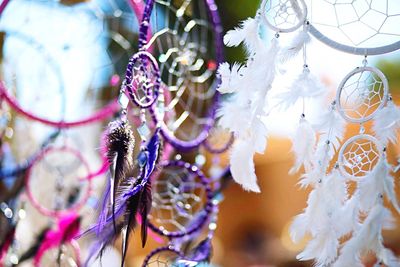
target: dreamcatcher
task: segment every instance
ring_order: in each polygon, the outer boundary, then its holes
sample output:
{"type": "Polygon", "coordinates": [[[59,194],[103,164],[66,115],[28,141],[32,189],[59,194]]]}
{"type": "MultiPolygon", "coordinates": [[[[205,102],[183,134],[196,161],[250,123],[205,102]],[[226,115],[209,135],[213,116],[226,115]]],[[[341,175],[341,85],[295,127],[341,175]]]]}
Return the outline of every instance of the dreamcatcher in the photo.
{"type": "MultiPolygon", "coordinates": [[[[123,110],[120,118],[110,124],[105,140],[110,169],[110,178],[98,222],[85,233],[98,235],[86,264],[90,263],[95,257],[101,256],[105,248],[113,243],[118,236],[122,234],[122,266],[124,265],[130,232],[138,224],[141,228],[142,247],[146,242],[148,227],[157,234],[170,240],[169,245],[155,250],[145,259],[143,266],[151,266],[155,264],[167,264],[167,266],[189,262],[193,265],[209,261],[211,252],[211,240],[215,226],[216,207],[219,201],[215,200],[210,179],[206,177],[200,169],[205,163],[205,149],[215,153],[221,153],[227,149],[232,142],[230,134],[221,142],[215,141],[216,132],[205,142],[207,136],[214,122],[215,104],[218,99],[215,89],[218,82],[215,76],[216,68],[222,57],[220,38],[221,29],[215,5],[209,1],[147,1],[140,29],[139,44],[139,51],[130,58],[120,92],[119,101],[123,110]],[[140,139],[138,151],[132,154],[133,135],[125,114],[130,101],[139,109],[140,122],[136,130],[140,139]],[[180,153],[199,148],[203,142],[207,143],[196,158],[196,164],[192,164],[183,159],[191,155],[175,154],[175,160],[165,160],[158,164],[159,158],[168,159],[171,153],[168,143],[180,153]],[[189,240],[196,241],[207,223],[213,223],[206,238],[194,247],[184,249],[189,240]],[[165,139],[165,149],[161,152],[160,148],[165,139]]],[[[222,172],[215,180],[221,179],[222,172]]]]}
{"type": "Polygon", "coordinates": [[[263,0],[255,18],[248,18],[237,28],[227,33],[224,39],[226,46],[236,46],[243,42],[248,56],[247,62],[243,65],[236,63],[230,66],[226,63],[220,64],[219,71],[222,81],[218,91],[231,94],[220,110],[220,124],[235,134],[237,140],[232,149],[230,162],[233,178],[247,190],[259,191],[254,173],[254,165],[251,159],[255,152],[263,152],[265,148],[265,137],[267,133],[263,120],[275,106],[265,105],[271,97],[269,92],[276,73],[280,74],[286,62],[301,53],[303,57],[303,70],[289,88],[277,95],[279,106],[286,109],[302,102],[303,108],[296,131],[292,138],[295,163],[290,173],[298,172],[303,166],[305,172],[299,183],[302,187],[312,187],[304,212],[295,218],[290,230],[292,239],[296,242],[308,234],[312,237],[303,252],[298,255],[299,260],[314,260],[317,266],[363,266],[361,259],[367,252],[373,252],[378,260],[377,264],[388,266],[400,266],[400,262],[394,254],[383,245],[382,230],[390,228],[393,218],[390,210],[382,204],[385,197],[398,212],[399,210],[391,174],[395,169],[387,160],[386,151],[389,142],[396,142],[399,125],[399,112],[390,95],[387,78],[380,70],[368,64],[367,57],[392,52],[400,49],[398,28],[393,26],[399,22],[398,5],[393,1],[313,1],[293,0],[287,1],[263,0]],[[318,123],[310,123],[305,99],[320,101],[326,91],[323,85],[312,73],[312,67],[307,64],[307,46],[312,37],[331,47],[340,51],[364,56],[361,65],[350,72],[339,84],[336,97],[318,123]],[[346,123],[359,125],[359,133],[343,141],[346,123]],[[269,29],[276,33],[269,48],[260,36],[263,29],[269,29]],[[288,34],[297,33],[287,45],[278,46],[279,35],[288,34]],[[349,181],[357,185],[353,193],[348,188],[349,181]]]}
{"type": "MultiPolygon", "coordinates": [[[[102,175],[107,170],[106,159],[98,166],[94,166],[93,162],[98,163],[98,156],[88,152],[86,145],[97,147],[93,142],[95,138],[82,140],[83,132],[92,132],[96,123],[104,121],[119,112],[118,102],[100,103],[101,107],[91,115],[81,115],[88,114],[100,104],[85,100],[88,95],[91,99],[102,98],[100,89],[118,87],[121,83],[120,78],[128,56],[136,49],[132,45],[135,38],[134,30],[137,25],[137,17],[142,17],[143,5],[134,1],[93,1],[82,3],[69,3],[62,1],[3,1],[0,8],[2,12],[0,26],[5,35],[2,58],[2,82],[0,86],[0,96],[2,104],[2,120],[6,121],[2,127],[1,144],[2,158],[1,179],[2,193],[4,184],[8,188],[2,196],[2,210],[9,226],[5,229],[1,228],[1,252],[0,263],[9,266],[32,259],[35,266],[49,266],[49,261],[56,266],[80,266],[80,249],[78,244],[73,238],[80,230],[80,214],[94,202],[90,197],[93,193],[93,179],[102,175]],[[27,230],[25,207],[28,203],[41,213],[52,218],[50,225],[41,229],[29,247],[25,240],[30,241],[28,236],[21,237],[18,228],[27,230]],[[14,143],[19,143],[18,151],[6,149],[14,143]],[[13,159],[19,163],[8,164],[7,158],[13,159]],[[30,59],[30,68],[26,68],[26,58],[30,59]],[[24,132],[23,138],[15,134],[24,132]],[[73,62],[77,57],[80,63],[73,62]],[[96,53],[92,58],[89,53],[96,53]],[[86,97],[81,92],[88,92],[86,97]],[[91,59],[85,61],[88,55],[91,59]],[[43,194],[45,188],[49,189],[43,194]]],[[[105,97],[109,98],[109,92],[105,89],[105,97]]],[[[31,223],[34,218],[28,215],[31,223]]]]}

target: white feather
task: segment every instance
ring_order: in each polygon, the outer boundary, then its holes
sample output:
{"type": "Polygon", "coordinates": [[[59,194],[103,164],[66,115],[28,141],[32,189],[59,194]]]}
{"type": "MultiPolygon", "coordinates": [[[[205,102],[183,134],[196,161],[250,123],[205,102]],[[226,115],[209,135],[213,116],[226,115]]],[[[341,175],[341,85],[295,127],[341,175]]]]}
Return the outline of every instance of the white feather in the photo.
{"type": "Polygon", "coordinates": [[[364,178],[360,180],[358,184],[357,193],[360,197],[360,206],[363,211],[368,211],[371,207],[375,205],[377,200],[376,196],[381,194],[386,196],[395,209],[400,213],[400,209],[398,204],[394,187],[394,178],[390,175],[390,171],[391,167],[387,161],[385,154],[382,155],[377,164],[371,172],[364,178]]]}
{"type": "Polygon", "coordinates": [[[228,63],[224,62],[225,63],[221,63],[218,69],[218,74],[221,80],[221,82],[218,88],[217,89],[221,94],[238,92],[241,88],[241,65],[238,63],[234,63],[231,68],[228,63]]]}
{"type": "Polygon", "coordinates": [[[297,259],[302,261],[315,259],[315,263],[314,266],[321,267],[329,266],[336,258],[338,253],[339,242],[337,238],[336,234],[333,228],[329,225],[325,225],[323,231],[319,231],[318,235],[308,243],[305,249],[301,253],[297,255],[297,259]]]}
{"type": "Polygon", "coordinates": [[[312,161],[314,156],[315,150],[316,137],[315,132],[312,127],[310,123],[302,116],[298,126],[296,132],[292,138],[292,150],[295,155],[295,161],[294,165],[289,172],[291,174],[298,172],[301,166],[304,166],[306,172],[310,172],[312,165],[312,161]]]}
{"type": "Polygon", "coordinates": [[[247,130],[250,126],[249,118],[251,118],[252,114],[251,107],[245,103],[241,103],[239,98],[237,95],[233,95],[228,99],[224,100],[221,104],[220,108],[217,111],[217,118],[220,118],[218,123],[221,127],[230,131],[234,133],[238,136],[243,135],[247,132],[247,130]]]}
{"type": "Polygon", "coordinates": [[[307,29],[305,28],[302,30],[292,39],[290,44],[282,49],[279,56],[281,62],[285,62],[297,56],[299,52],[303,49],[304,45],[308,44],[311,40],[310,36],[307,29]]]}
{"type": "Polygon", "coordinates": [[[346,122],[336,111],[332,105],[330,110],[322,114],[319,118],[315,128],[320,134],[319,140],[321,141],[321,144],[325,144],[329,139],[329,143],[332,147],[332,152],[336,151],[337,152],[340,146],[341,141],[343,140],[345,129],[346,122]]]}
{"type": "Polygon", "coordinates": [[[260,189],[257,183],[257,178],[255,174],[255,168],[253,158],[255,151],[253,145],[241,139],[237,139],[232,148],[230,154],[230,167],[233,179],[239,184],[246,190],[255,192],[259,193],[260,189]]]}
{"type": "Polygon", "coordinates": [[[304,237],[308,232],[314,237],[318,232],[318,228],[314,226],[321,224],[326,221],[326,211],[324,210],[324,206],[321,201],[323,198],[323,196],[320,183],[315,189],[311,191],[308,197],[307,206],[302,214],[297,215],[294,220],[290,228],[290,235],[293,242],[297,243],[304,238],[304,237]]]}
{"type": "Polygon", "coordinates": [[[345,202],[343,206],[342,206],[335,215],[334,221],[335,219],[338,223],[335,226],[337,232],[339,237],[341,237],[354,231],[360,228],[359,219],[359,200],[357,195],[355,195],[345,202]]]}
{"type": "Polygon", "coordinates": [[[267,94],[271,88],[276,72],[276,58],[280,49],[276,38],[271,42],[271,46],[267,47],[264,43],[260,41],[258,34],[258,25],[255,20],[251,19],[243,23],[242,28],[229,32],[225,38],[226,43],[230,45],[234,45],[238,44],[244,40],[247,47],[252,47],[254,50],[244,66],[239,68],[234,65],[231,71],[226,64],[221,66],[220,75],[224,78],[219,90],[222,92],[234,92],[234,95],[223,102],[221,107],[217,112],[217,116],[220,117],[219,125],[230,130],[237,137],[237,142],[233,145],[230,156],[231,171],[234,180],[243,186],[244,189],[252,191],[259,192],[253,159],[254,153],[263,153],[266,147],[267,141],[267,129],[262,120],[266,115],[264,110],[266,101],[267,94]],[[232,86],[232,78],[234,78],[234,85],[232,86]],[[244,37],[248,35],[252,38],[244,37]]]}
{"type": "Polygon", "coordinates": [[[304,251],[296,257],[300,260],[306,260],[315,259],[315,266],[327,266],[336,259],[339,245],[339,238],[341,235],[338,229],[338,225],[340,220],[340,213],[343,203],[346,198],[346,186],[345,181],[337,170],[335,170],[330,174],[322,179],[321,179],[315,190],[318,190],[316,195],[320,197],[313,200],[316,203],[306,208],[306,212],[302,215],[297,223],[301,222],[303,225],[303,230],[297,232],[293,232],[295,239],[302,235],[302,231],[310,232],[312,235],[312,239],[308,244],[304,251]],[[315,208],[318,212],[311,210],[315,208]],[[309,216],[313,214],[315,215],[313,217],[309,216]]]}
{"type": "Polygon", "coordinates": [[[378,201],[376,205],[371,209],[367,217],[362,225],[359,230],[353,233],[352,238],[345,243],[342,249],[339,257],[333,266],[336,267],[359,266],[364,266],[360,264],[360,255],[361,255],[370,251],[374,252],[379,256],[382,252],[382,237],[381,232],[385,222],[392,220],[392,216],[389,210],[384,207],[382,201],[378,201]]]}
{"type": "Polygon", "coordinates": [[[325,88],[316,76],[315,76],[309,72],[308,68],[305,68],[303,72],[295,79],[289,89],[285,92],[280,93],[275,97],[277,97],[281,107],[285,110],[295,105],[298,100],[306,98],[314,98],[322,96],[323,94],[327,92],[325,88]]]}
{"type": "Polygon", "coordinates": [[[250,54],[254,51],[256,51],[258,47],[262,44],[262,42],[259,36],[259,24],[257,19],[253,18],[248,18],[246,21],[242,21],[240,25],[232,30],[228,31],[224,37],[224,44],[229,47],[238,46],[243,42],[244,42],[248,53],[250,54]]]}
{"type": "Polygon", "coordinates": [[[400,128],[400,109],[392,102],[394,101],[389,101],[386,107],[378,111],[374,119],[373,130],[378,138],[382,143],[386,145],[389,141],[393,143],[397,143],[397,134],[400,128]]]}

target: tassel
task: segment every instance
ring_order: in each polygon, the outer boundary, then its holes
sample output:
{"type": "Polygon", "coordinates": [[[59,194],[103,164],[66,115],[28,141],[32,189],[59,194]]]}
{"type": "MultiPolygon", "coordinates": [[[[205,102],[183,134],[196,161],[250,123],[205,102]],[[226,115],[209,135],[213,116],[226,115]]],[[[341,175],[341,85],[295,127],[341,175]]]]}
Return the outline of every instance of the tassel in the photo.
{"type": "Polygon", "coordinates": [[[400,128],[400,109],[390,99],[386,106],[382,109],[378,111],[374,119],[373,127],[372,128],[376,135],[379,140],[385,145],[389,142],[397,143],[397,134],[400,128]]]}
{"type": "Polygon", "coordinates": [[[308,173],[311,169],[312,165],[312,161],[314,157],[315,151],[316,136],[314,131],[311,125],[305,118],[304,114],[302,114],[298,127],[295,134],[292,139],[292,150],[295,155],[295,162],[294,166],[290,169],[289,174],[293,174],[299,171],[300,167],[304,166],[306,172],[308,173]]]}
{"type": "Polygon", "coordinates": [[[119,121],[114,121],[109,124],[106,137],[105,138],[105,147],[107,151],[106,154],[108,161],[110,165],[110,172],[111,176],[110,183],[110,201],[112,208],[114,230],[116,231],[117,229],[114,215],[115,211],[115,199],[116,191],[123,178],[125,178],[125,174],[129,168],[131,168],[133,159],[132,155],[134,147],[135,140],[131,129],[127,122],[119,121]]]}

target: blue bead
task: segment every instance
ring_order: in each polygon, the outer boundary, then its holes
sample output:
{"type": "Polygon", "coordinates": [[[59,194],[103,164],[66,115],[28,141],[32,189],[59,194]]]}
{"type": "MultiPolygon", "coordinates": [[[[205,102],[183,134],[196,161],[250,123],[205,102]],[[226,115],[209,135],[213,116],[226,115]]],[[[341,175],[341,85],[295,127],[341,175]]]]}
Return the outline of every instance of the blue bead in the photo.
{"type": "Polygon", "coordinates": [[[146,165],[148,158],[148,154],[147,156],[148,152],[146,151],[141,151],[138,156],[138,163],[140,167],[142,167],[146,165]]]}

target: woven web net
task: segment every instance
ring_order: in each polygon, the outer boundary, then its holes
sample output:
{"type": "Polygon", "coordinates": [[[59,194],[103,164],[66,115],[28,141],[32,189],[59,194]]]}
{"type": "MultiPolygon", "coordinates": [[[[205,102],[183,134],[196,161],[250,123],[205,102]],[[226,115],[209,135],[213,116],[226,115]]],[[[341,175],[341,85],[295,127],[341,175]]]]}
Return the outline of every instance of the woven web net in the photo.
{"type": "Polygon", "coordinates": [[[380,155],[379,149],[376,144],[376,143],[369,139],[362,137],[357,138],[343,147],[343,156],[340,163],[343,167],[342,169],[350,176],[356,178],[360,178],[365,176],[369,174],[373,170],[377,163],[379,159],[380,155]]]}
{"type": "Polygon", "coordinates": [[[39,205],[49,210],[64,210],[74,207],[84,199],[88,189],[88,182],[86,179],[89,173],[88,169],[77,156],[74,151],[65,150],[62,148],[57,148],[48,152],[32,166],[30,174],[29,185],[33,198],[37,201],[39,205]]]}
{"type": "Polygon", "coordinates": [[[60,247],[52,248],[45,252],[40,262],[40,266],[59,267],[78,267],[77,259],[77,255],[75,255],[75,251],[72,246],[68,244],[65,244],[60,247]]]}
{"type": "Polygon", "coordinates": [[[400,30],[398,26],[400,22],[400,2],[395,0],[307,0],[309,16],[308,17],[313,26],[314,26],[327,37],[342,44],[358,47],[378,47],[391,44],[399,40],[400,30]]]}
{"type": "Polygon", "coordinates": [[[215,58],[215,37],[205,1],[180,1],[168,0],[166,1],[156,1],[151,18],[151,28],[153,32],[153,37],[149,43],[159,63],[162,81],[170,93],[170,99],[166,102],[165,107],[158,107],[171,114],[165,124],[171,133],[180,140],[188,141],[196,139],[202,131],[205,125],[209,123],[209,111],[215,91],[215,72],[217,65],[215,58]]]}
{"type": "Polygon", "coordinates": [[[150,267],[178,267],[178,266],[175,262],[179,256],[176,252],[168,250],[163,250],[153,255],[148,260],[143,266],[150,267]]]}
{"type": "Polygon", "coordinates": [[[184,232],[192,228],[199,216],[204,215],[204,209],[206,201],[207,200],[205,187],[201,182],[198,176],[189,172],[186,168],[176,167],[165,167],[158,178],[153,183],[153,197],[152,210],[149,217],[153,225],[162,231],[173,232],[184,232]]]}
{"type": "Polygon", "coordinates": [[[303,22],[301,21],[305,16],[305,10],[304,6],[301,1],[295,0],[266,0],[264,10],[262,10],[264,16],[268,23],[274,27],[278,29],[285,30],[294,28],[303,22]]]}
{"type": "Polygon", "coordinates": [[[347,118],[358,120],[364,120],[372,117],[378,109],[380,109],[382,104],[385,100],[387,92],[383,82],[381,78],[373,72],[368,70],[360,70],[349,77],[343,86],[340,93],[339,104],[341,109],[347,118]]]}

